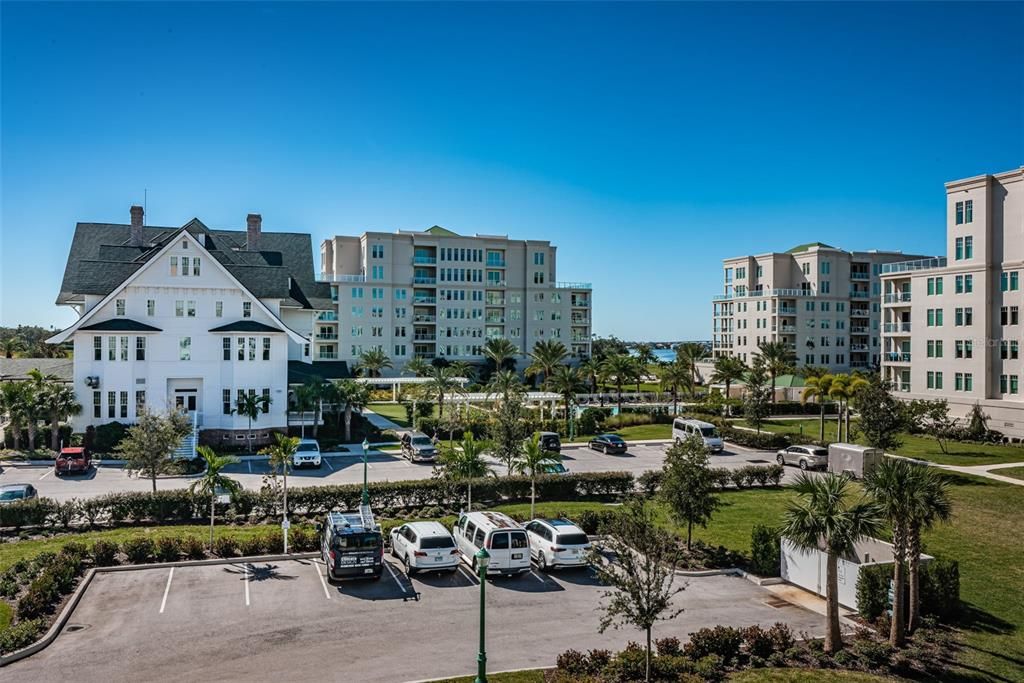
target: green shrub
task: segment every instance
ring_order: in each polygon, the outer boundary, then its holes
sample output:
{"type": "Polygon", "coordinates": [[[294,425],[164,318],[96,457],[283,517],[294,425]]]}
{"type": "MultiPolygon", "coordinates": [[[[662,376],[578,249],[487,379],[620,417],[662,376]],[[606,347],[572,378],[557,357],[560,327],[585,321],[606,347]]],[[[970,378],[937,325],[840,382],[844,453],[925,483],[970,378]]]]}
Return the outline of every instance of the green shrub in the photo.
{"type": "Polygon", "coordinates": [[[781,567],[780,537],[779,532],[775,528],[760,524],[753,526],[751,537],[751,568],[754,573],[763,577],[770,577],[779,576],[781,567]]]}
{"type": "Polygon", "coordinates": [[[776,652],[784,653],[791,649],[795,643],[795,639],[792,630],[787,624],[781,622],[777,622],[768,629],[769,636],[773,642],[773,646],[776,652]]]}
{"type": "Polygon", "coordinates": [[[174,536],[162,536],[156,541],[155,553],[158,559],[163,562],[174,562],[179,560],[181,555],[181,544],[179,539],[174,536]]]}
{"type": "Polygon", "coordinates": [[[865,668],[876,670],[880,669],[888,665],[896,650],[887,642],[878,640],[870,637],[854,638],[851,647],[851,652],[864,663],[865,668]]]}
{"type": "Polygon", "coordinates": [[[859,568],[856,590],[857,610],[861,617],[868,621],[873,621],[882,615],[889,608],[888,595],[889,582],[892,576],[892,565],[864,565],[859,568]]]}
{"type": "Polygon", "coordinates": [[[10,504],[0,505],[0,527],[11,527],[16,528],[42,526],[53,512],[55,503],[51,499],[41,498],[25,500],[10,504]]]}
{"type": "Polygon", "coordinates": [[[742,640],[747,653],[752,658],[757,658],[766,659],[774,653],[775,649],[775,643],[769,632],[758,625],[752,625],[742,630],[742,640]]]}
{"type": "Polygon", "coordinates": [[[94,439],[91,445],[93,451],[103,454],[112,454],[127,434],[127,426],[118,422],[108,422],[95,427],[94,439]]]}
{"type": "Polygon", "coordinates": [[[62,546],[59,555],[63,555],[76,558],[80,561],[89,555],[89,549],[84,543],[76,541],[69,541],[62,546]]]}
{"type": "Polygon", "coordinates": [[[116,565],[116,556],[118,549],[117,544],[101,539],[93,542],[91,549],[91,554],[94,565],[100,567],[116,565]]]}
{"type": "Polygon", "coordinates": [[[149,561],[155,550],[155,545],[153,540],[146,536],[136,536],[125,540],[122,544],[122,550],[125,554],[130,564],[141,564],[149,561]]]}
{"type": "Polygon", "coordinates": [[[935,558],[931,562],[921,565],[920,578],[920,588],[921,610],[922,614],[935,616],[944,621],[955,619],[959,614],[961,609],[960,594],[960,583],[959,566],[957,561],[935,558]]]}
{"type": "Polygon", "coordinates": [[[590,674],[588,659],[584,653],[571,649],[563,652],[556,657],[556,666],[559,671],[574,677],[582,677],[590,674]]]}
{"type": "Polygon", "coordinates": [[[312,530],[303,526],[294,526],[289,531],[289,550],[292,552],[308,552],[315,551],[319,545],[318,535],[312,530]]]}
{"type": "Polygon", "coordinates": [[[25,619],[0,631],[0,654],[8,654],[22,649],[32,644],[45,627],[42,619],[25,619]]]}
{"type": "Polygon", "coordinates": [[[4,577],[0,577],[0,597],[11,599],[17,595],[20,589],[19,583],[13,575],[9,575],[5,573],[4,577]]]}
{"type": "Polygon", "coordinates": [[[644,680],[646,669],[646,650],[635,642],[629,642],[625,649],[613,656],[605,670],[608,678],[618,681],[633,681],[644,680]]]}
{"type": "Polygon", "coordinates": [[[257,556],[265,554],[267,552],[266,548],[265,537],[260,534],[239,540],[238,546],[240,554],[244,557],[257,556]]]}
{"type": "Polygon", "coordinates": [[[739,653],[742,642],[742,635],[739,629],[720,625],[712,628],[706,628],[700,629],[690,634],[690,639],[684,648],[684,652],[693,659],[697,660],[709,655],[717,655],[727,665],[736,659],[739,653]]]}
{"type": "Polygon", "coordinates": [[[181,550],[187,559],[194,560],[204,559],[206,556],[206,548],[203,542],[197,537],[193,535],[189,535],[181,538],[181,550]]]}
{"type": "Polygon", "coordinates": [[[215,539],[213,546],[214,553],[218,556],[224,558],[228,558],[236,556],[238,551],[238,545],[235,539],[229,536],[223,536],[215,539]]]}
{"type": "Polygon", "coordinates": [[[658,656],[673,656],[681,654],[682,651],[679,639],[675,637],[666,637],[655,640],[655,647],[658,656]]]}

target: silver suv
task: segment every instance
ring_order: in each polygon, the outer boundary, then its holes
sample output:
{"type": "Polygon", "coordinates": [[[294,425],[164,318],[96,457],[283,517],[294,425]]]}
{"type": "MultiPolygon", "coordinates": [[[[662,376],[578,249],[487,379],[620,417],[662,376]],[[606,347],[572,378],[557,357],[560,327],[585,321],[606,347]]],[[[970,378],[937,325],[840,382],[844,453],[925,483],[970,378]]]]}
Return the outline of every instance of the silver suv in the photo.
{"type": "Polygon", "coordinates": [[[429,437],[422,433],[418,432],[405,432],[401,438],[401,454],[412,462],[434,462],[438,456],[438,451],[434,443],[429,437]]]}
{"type": "Polygon", "coordinates": [[[798,465],[802,470],[827,468],[828,462],[828,449],[811,445],[795,445],[778,451],[776,461],[781,465],[798,465]]]}

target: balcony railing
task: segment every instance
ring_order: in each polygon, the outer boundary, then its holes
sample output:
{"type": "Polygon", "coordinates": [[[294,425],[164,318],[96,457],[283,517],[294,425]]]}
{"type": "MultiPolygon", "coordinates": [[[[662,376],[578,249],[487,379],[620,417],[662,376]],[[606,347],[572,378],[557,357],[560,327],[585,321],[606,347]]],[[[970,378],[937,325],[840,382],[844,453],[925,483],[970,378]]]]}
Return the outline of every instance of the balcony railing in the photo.
{"type": "Polygon", "coordinates": [[[850,344],[849,348],[853,352],[868,351],[870,347],[866,344],[850,344]]]}
{"type": "Polygon", "coordinates": [[[587,336],[581,336],[575,335],[570,338],[573,343],[585,343],[590,341],[590,338],[587,336]]]}
{"type": "Polygon", "coordinates": [[[505,260],[494,260],[488,259],[486,262],[486,267],[503,268],[507,266],[505,260]]]}
{"type": "Polygon", "coordinates": [[[885,356],[886,362],[897,363],[907,363],[911,362],[911,352],[886,352],[885,356]]]}
{"type": "Polygon", "coordinates": [[[504,306],[506,300],[502,297],[494,297],[485,299],[485,306],[504,306]]]}
{"type": "Polygon", "coordinates": [[[436,341],[436,334],[427,334],[421,333],[414,335],[414,341],[436,341]]]}
{"type": "Polygon", "coordinates": [[[315,337],[316,340],[321,341],[335,341],[339,338],[337,334],[317,334],[315,337]]]}
{"type": "Polygon", "coordinates": [[[317,357],[318,360],[338,360],[338,353],[335,351],[333,352],[321,350],[318,354],[317,357]]]}
{"type": "Polygon", "coordinates": [[[850,272],[850,278],[856,280],[870,280],[870,273],[864,272],[850,272]]]}
{"type": "Polygon", "coordinates": [[[811,296],[815,295],[813,291],[799,288],[762,288],[764,289],[745,290],[728,294],[714,295],[713,300],[728,300],[736,298],[748,298],[771,297],[793,298],[811,296]]]}
{"type": "Polygon", "coordinates": [[[413,284],[422,285],[429,285],[436,284],[438,278],[434,277],[421,276],[417,276],[413,278],[413,284]]]}
{"type": "Polygon", "coordinates": [[[321,273],[318,281],[331,282],[356,283],[366,282],[366,276],[363,274],[333,274],[321,273]]]}
{"type": "Polygon", "coordinates": [[[868,334],[870,329],[866,326],[862,326],[858,325],[859,326],[850,326],[850,334],[868,334]]]}
{"type": "Polygon", "coordinates": [[[316,315],[316,320],[320,322],[335,322],[338,320],[336,311],[321,311],[316,315]]]}
{"type": "Polygon", "coordinates": [[[436,305],[436,297],[418,296],[413,296],[413,304],[436,305]]]}
{"type": "Polygon", "coordinates": [[[883,299],[885,304],[907,303],[911,301],[911,292],[898,292],[894,293],[885,294],[883,299]]]}
{"type": "Polygon", "coordinates": [[[572,325],[589,325],[589,319],[587,318],[574,317],[570,320],[572,325]]]}
{"type": "Polygon", "coordinates": [[[591,302],[587,299],[581,299],[573,298],[571,301],[571,306],[576,307],[589,307],[591,302]]]}
{"type": "Polygon", "coordinates": [[[794,307],[779,306],[776,312],[780,315],[796,315],[796,308],[794,307]]]}
{"type": "Polygon", "coordinates": [[[796,332],[796,327],[792,325],[778,325],[778,332],[785,334],[792,334],[796,332]]]}
{"type": "Polygon", "coordinates": [[[505,324],[505,316],[487,316],[484,321],[488,324],[505,324]]]}
{"type": "Polygon", "coordinates": [[[851,360],[849,364],[851,368],[866,368],[870,366],[870,363],[867,361],[859,361],[861,360],[855,361],[851,360]]]}
{"type": "Polygon", "coordinates": [[[947,257],[935,257],[933,258],[902,262],[882,264],[881,273],[884,275],[946,267],[947,261],[947,257]]]}
{"type": "Polygon", "coordinates": [[[555,287],[559,289],[592,290],[592,283],[586,282],[556,282],[555,287]]]}
{"type": "Polygon", "coordinates": [[[911,322],[897,322],[895,323],[885,323],[883,327],[885,333],[911,333],[911,322]]]}
{"type": "Polygon", "coordinates": [[[437,258],[433,256],[419,255],[415,255],[413,258],[413,263],[420,265],[435,265],[437,262],[437,258]]]}
{"type": "Polygon", "coordinates": [[[436,315],[421,314],[417,314],[413,316],[413,322],[418,323],[432,323],[436,322],[436,315]]]}
{"type": "Polygon", "coordinates": [[[866,308],[851,308],[850,315],[858,317],[870,317],[870,309],[866,308]]]}
{"type": "Polygon", "coordinates": [[[852,290],[854,291],[850,291],[850,298],[870,298],[870,292],[864,291],[852,290]]]}

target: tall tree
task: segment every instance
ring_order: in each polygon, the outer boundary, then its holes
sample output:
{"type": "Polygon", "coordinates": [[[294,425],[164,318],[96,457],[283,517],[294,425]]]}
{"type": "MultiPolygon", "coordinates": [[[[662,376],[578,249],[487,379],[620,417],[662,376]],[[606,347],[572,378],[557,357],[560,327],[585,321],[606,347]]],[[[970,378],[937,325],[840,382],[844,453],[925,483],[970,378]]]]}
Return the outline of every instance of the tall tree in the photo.
{"type": "MultiPolygon", "coordinates": [[[[843,420],[845,416],[845,438],[848,442],[853,440],[850,431],[850,404],[862,388],[867,387],[868,383],[863,377],[847,374],[838,374],[834,376],[829,396],[839,402],[839,438],[843,441],[843,420]]],[[[903,411],[900,407],[898,412],[902,417],[903,411]]]]}
{"type": "Polygon", "coordinates": [[[352,441],[351,431],[352,412],[361,412],[369,402],[369,388],[364,384],[351,379],[344,379],[334,382],[329,392],[330,399],[337,407],[338,415],[344,417],[345,433],[345,442],[348,443],[352,441]]]}
{"type": "Polygon", "coordinates": [[[403,366],[403,372],[411,375],[415,377],[421,377],[425,376],[431,366],[420,356],[415,356],[403,366]]]}
{"type": "Polygon", "coordinates": [[[717,493],[717,486],[711,472],[707,449],[702,438],[692,435],[686,439],[679,441],[667,449],[663,468],[660,495],[675,518],[687,526],[687,550],[691,548],[693,525],[698,525],[705,528],[720,503],[717,493]]]}
{"type": "Polygon", "coordinates": [[[231,464],[238,462],[237,458],[230,456],[219,456],[210,448],[206,446],[199,446],[196,451],[205,462],[206,468],[202,476],[190,485],[189,490],[194,495],[209,497],[210,501],[210,534],[209,541],[211,552],[213,548],[215,516],[215,505],[218,495],[222,492],[235,496],[242,488],[240,483],[224,474],[223,470],[231,464]]]}
{"type": "Polygon", "coordinates": [[[595,355],[582,361],[579,367],[581,372],[587,380],[590,393],[596,393],[598,388],[598,380],[602,373],[601,366],[601,362],[595,355]]]}
{"type": "Polygon", "coordinates": [[[525,390],[524,386],[519,377],[513,370],[498,370],[492,374],[490,379],[486,386],[486,390],[489,395],[493,395],[500,396],[502,401],[508,401],[514,395],[522,395],[525,390]]]}
{"type": "MultiPolygon", "coordinates": [[[[809,400],[813,399],[818,402],[820,410],[819,441],[825,441],[825,400],[831,396],[831,390],[834,378],[832,374],[827,373],[822,375],[809,377],[806,380],[805,387],[801,394],[801,402],[805,404],[809,400]]],[[[837,436],[837,441],[842,439],[837,436]]]]}
{"type": "Polygon", "coordinates": [[[431,366],[424,376],[428,380],[419,386],[420,392],[426,397],[438,403],[439,418],[444,416],[445,398],[461,392],[461,385],[457,378],[461,377],[456,368],[451,366],[441,367],[431,366]]]}
{"type": "Polygon", "coordinates": [[[392,361],[386,352],[381,348],[370,348],[362,353],[358,359],[358,367],[364,371],[366,377],[375,378],[380,377],[384,369],[390,369],[394,367],[392,361]]]}
{"type": "Polygon", "coordinates": [[[463,435],[463,439],[454,446],[444,448],[440,457],[441,475],[455,482],[464,482],[467,486],[467,511],[472,511],[472,480],[494,474],[491,468],[483,456],[490,444],[486,441],[477,440],[471,432],[467,431],[463,435]]]}
{"type": "Polygon", "coordinates": [[[126,469],[130,472],[148,477],[152,484],[152,491],[156,491],[156,483],[158,476],[171,470],[173,465],[171,456],[192,429],[192,425],[186,415],[176,410],[172,410],[164,414],[144,412],[138,417],[136,423],[128,428],[125,436],[115,449],[126,459],[126,469]]]}
{"type": "Polygon", "coordinates": [[[844,395],[847,401],[854,400],[860,414],[859,428],[869,446],[886,450],[893,450],[899,447],[902,442],[898,435],[907,427],[907,414],[904,404],[890,394],[891,385],[876,375],[871,380],[855,379],[846,385],[844,395]]]}
{"type": "Polygon", "coordinates": [[[515,358],[518,354],[518,347],[509,340],[503,337],[495,337],[487,340],[483,348],[483,353],[486,358],[494,364],[495,371],[514,371],[516,364],[515,358]]]}
{"type": "Polygon", "coordinates": [[[268,395],[258,394],[253,391],[249,392],[244,392],[238,395],[234,412],[248,419],[247,439],[248,451],[253,453],[252,437],[252,423],[258,421],[259,416],[269,411],[269,407],[272,401],[268,395]]]}
{"type": "Polygon", "coordinates": [[[622,354],[607,357],[602,364],[602,372],[605,382],[609,380],[613,382],[616,388],[618,410],[621,414],[622,408],[622,393],[623,385],[634,377],[636,370],[636,365],[628,355],[622,354]]]}
{"type": "Polygon", "coordinates": [[[533,431],[531,418],[520,393],[511,393],[507,399],[497,404],[490,414],[488,425],[489,440],[493,456],[506,466],[506,474],[511,475],[517,458],[524,442],[533,431]]]}
{"type": "Polygon", "coordinates": [[[14,450],[20,450],[21,442],[21,433],[28,420],[28,412],[29,402],[28,395],[30,387],[26,382],[0,382],[0,414],[6,414],[9,423],[8,427],[12,433],[14,450]]]}
{"type": "Polygon", "coordinates": [[[565,412],[565,426],[567,436],[570,430],[571,413],[577,394],[586,391],[586,383],[579,369],[564,365],[558,365],[547,379],[547,388],[561,396],[565,412]]]}
{"type": "MultiPolygon", "coordinates": [[[[269,456],[268,461],[271,471],[275,473],[281,470],[283,477],[283,521],[288,521],[288,489],[287,478],[294,461],[294,456],[300,443],[299,439],[277,432],[275,436],[275,443],[260,452],[269,456]]],[[[288,532],[287,525],[283,525],[283,537],[284,545],[283,552],[288,553],[288,532]]]]}
{"type": "MultiPolygon", "coordinates": [[[[727,401],[731,398],[731,389],[732,383],[743,379],[748,371],[746,364],[740,358],[733,356],[720,356],[715,360],[713,372],[710,379],[712,383],[720,383],[725,385],[725,397],[727,401]]],[[[726,409],[727,414],[729,414],[729,405],[727,402],[726,409]]]]}
{"type": "Polygon", "coordinates": [[[19,338],[15,336],[9,336],[0,340],[0,349],[6,358],[9,359],[13,358],[15,354],[22,352],[25,348],[24,342],[19,338]]]}
{"type": "Polygon", "coordinates": [[[57,381],[50,381],[43,393],[42,403],[49,415],[51,434],[51,450],[58,451],[60,447],[60,423],[73,416],[80,414],[83,407],[77,402],[74,390],[71,386],[57,381]]]}
{"type": "Polygon", "coordinates": [[[767,373],[764,363],[759,356],[755,356],[753,365],[747,375],[744,397],[744,413],[747,421],[753,424],[759,433],[763,422],[770,413],[771,409],[771,394],[773,390],[769,387],[767,373]]]}
{"type": "Polygon", "coordinates": [[[528,355],[530,362],[525,371],[526,376],[537,378],[537,386],[541,385],[544,380],[552,373],[555,367],[563,363],[569,357],[569,353],[562,341],[554,340],[543,340],[535,343],[528,355]]]}
{"type": "Polygon", "coordinates": [[[610,589],[603,593],[601,608],[604,613],[600,622],[600,632],[628,625],[644,631],[646,637],[645,680],[650,681],[652,630],[657,621],[673,619],[684,610],[673,604],[673,599],[685,589],[685,584],[675,585],[676,571],[683,558],[673,536],[660,528],[657,524],[653,508],[640,499],[631,499],[601,529],[604,536],[603,550],[614,558],[609,561],[594,547],[591,558],[598,580],[610,589]]]}
{"type": "Polygon", "coordinates": [[[692,385],[697,386],[697,363],[705,359],[708,355],[708,350],[706,344],[699,342],[685,342],[678,345],[675,350],[677,360],[685,366],[690,373],[692,385]]]}
{"type": "Polygon", "coordinates": [[[918,465],[917,476],[911,503],[909,507],[909,519],[907,529],[907,546],[909,577],[908,630],[912,634],[920,623],[920,555],[922,551],[922,532],[933,527],[936,523],[948,521],[952,515],[952,500],[949,493],[949,480],[937,469],[923,465],[918,465]]]}
{"type": "Polygon", "coordinates": [[[46,401],[46,395],[51,385],[57,378],[51,375],[45,375],[36,367],[27,372],[26,390],[23,397],[29,450],[34,452],[37,437],[39,420],[43,418],[47,412],[46,401]]]}
{"type": "Polygon", "coordinates": [[[882,513],[876,503],[863,497],[854,497],[848,477],[835,474],[815,475],[800,473],[792,487],[797,495],[785,509],[782,535],[790,540],[796,547],[806,551],[823,551],[826,555],[826,614],[827,626],[824,648],[825,652],[832,653],[842,648],[838,598],[838,557],[853,553],[855,543],[864,538],[877,535],[882,528],[882,513]]]}
{"type": "Polygon", "coordinates": [[[530,518],[535,517],[536,478],[543,473],[544,466],[556,464],[561,460],[558,456],[547,451],[540,445],[539,433],[534,435],[520,448],[520,453],[515,462],[514,470],[529,477],[531,484],[531,499],[530,518]]]}
{"type": "Polygon", "coordinates": [[[757,353],[755,357],[760,357],[770,378],[771,388],[771,403],[774,404],[776,399],[776,381],[778,376],[791,372],[795,369],[796,353],[786,341],[766,341],[759,344],[757,353]]]}
{"type": "Polygon", "coordinates": [[[301,436],[305,439],[306,413],[313,409],[319,402],[321,393],[320,386],[314,380],[310,380],[303,384],[296,387],[292,390],[292,400],[295,410],[300,413],[301,418],[300,427],[301,436]]]}
{"type": "Polygon", "coordinates": [[[648,343],[640,343],[635,348],[636,358],[646,371],[647,367],[657,362],[657,358],[653,351],[653,346],[648,343]]]}
{"type": "Polygon", "coordinates": [[[683,363],[676,361],[665,365],[661,371],[659,380],[662,390],[669,392],[672,398],[673,404],[673,415],[678,414],[678,401],[680,390],[685,390],[692,393],[693,388],[690,372],[683,363]]]}

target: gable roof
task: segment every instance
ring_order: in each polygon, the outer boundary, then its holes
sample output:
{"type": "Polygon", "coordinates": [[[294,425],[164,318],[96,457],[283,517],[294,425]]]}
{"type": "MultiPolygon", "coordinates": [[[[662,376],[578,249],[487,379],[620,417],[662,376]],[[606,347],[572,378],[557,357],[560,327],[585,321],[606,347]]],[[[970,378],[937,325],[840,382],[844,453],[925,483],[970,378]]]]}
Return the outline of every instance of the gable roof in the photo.
{"type": "Polygon", "coordinates": [[[77,223],[56,304],[66,304],[85,294],[106,296],[145,264],[177,233],[184,228],[256,298],[282,298],[284,306],[319,309],[331,309],[330,286],[315,279],[311,238],[307,233],[262,232],[259,251],[246,250],[246,230],[214,230],[207,227],[197,217],[180,227],[143,227],[144,247],[131,246],[129,224],[77,223]]]}
{"type": "Polygon", "coordinates": [[[810,248],[815,247],[829,249],[836,249],[836,247],[820,242],[812,242],[798,245],[786,251],[786,253],[793,254],[808,251],[810,248]]]}
{"type": "Polygon", "coordinates": [[[285,331],[253,320],[240,320],[210,329],[209,332],[217,333],[222,332],[262,332],[279,333],[285,331]]]}
{"type": "Polygon", "coordinates": [[[92,331],[117,331],[140,332],[160,332],[162,330],[153,326],[131,319],[125,318],[115,318],[81,327],[78,329],[92,331]]]}
{"type": "Polygon", "coordinates": [[[288,360],[288,384],[303,384],[310,380],[321,382],[336,379],[345,379],[351,377],[346,361],[330,361],[306,363],[300,360],[288,360]]]}
{"type": "Polygon", "coordinates": [[[435,225],[425,231],[425,232],[433,235],[442,236],[458,236],[457,233],[437,225],[435,225]]]}

